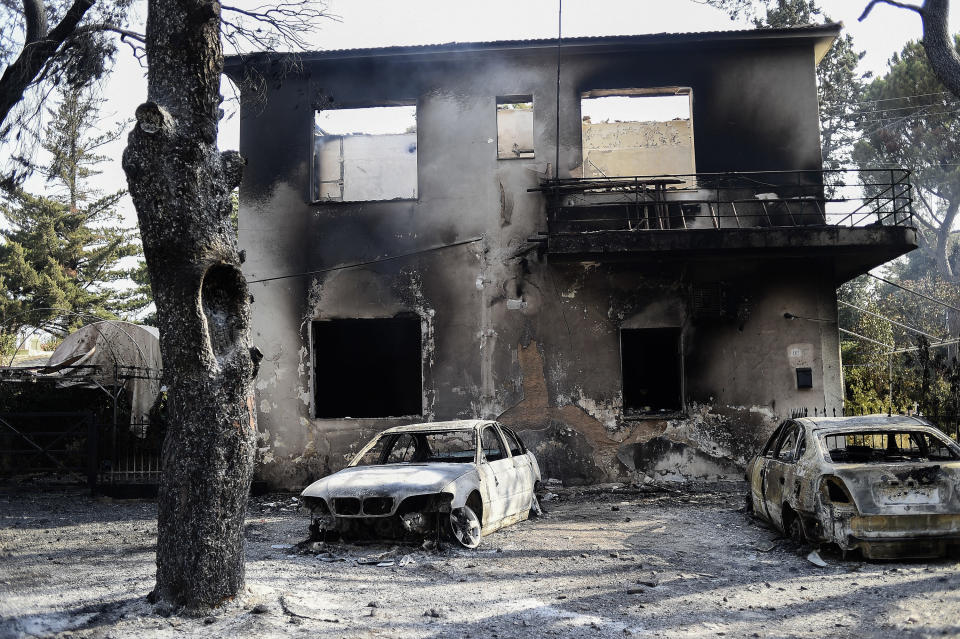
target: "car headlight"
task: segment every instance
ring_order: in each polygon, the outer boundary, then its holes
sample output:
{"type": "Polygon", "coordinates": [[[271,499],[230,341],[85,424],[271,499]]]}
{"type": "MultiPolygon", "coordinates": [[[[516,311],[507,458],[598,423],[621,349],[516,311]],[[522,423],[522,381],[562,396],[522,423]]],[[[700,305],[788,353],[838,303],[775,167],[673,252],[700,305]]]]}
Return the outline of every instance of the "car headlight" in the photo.
{"type": "Polygon", "coordinates": [[[326,502],[323,498],[311,496],[302,496],[301,501],[302,505],[310,511],[313,515],[329,514],[330,512],[329,508],[326,502]]]}

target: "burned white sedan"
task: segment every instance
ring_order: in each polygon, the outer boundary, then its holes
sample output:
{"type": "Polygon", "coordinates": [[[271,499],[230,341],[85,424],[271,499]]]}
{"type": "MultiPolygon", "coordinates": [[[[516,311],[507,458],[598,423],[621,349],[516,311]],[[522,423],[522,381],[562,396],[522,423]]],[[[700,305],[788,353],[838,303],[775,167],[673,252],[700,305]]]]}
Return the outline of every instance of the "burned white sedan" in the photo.
{"type": "Polygon", "coordinates": [[[426,423],[391,428],[380,433],[359,452],[348,467],[311,484],[302,493],[302,501],[311,511],[313,519],[311,530],[314,536],[322,537],[330,534],[394,538],[408,536],[448,535],[466,548],[476,548],[483,535],[527,518],[531,510],[538,508],[534,489],[540,481],[540,470],[534,455],[526,449],[517,434],[496,422],[485,420],[458,421],[426,423]]]}
{"type": "Polygon", "coordinates": [[[844,551],[859,549],[866,558],[916,558],[938,556],[960,548],[960,446],[927,422],[915,417],[878,415],[840,418],[798,418],[781,423],[758,456],[749,463],[747,477],[751,485],[750,505],[755,513],[798,541],[834,543],[844,551]]]}

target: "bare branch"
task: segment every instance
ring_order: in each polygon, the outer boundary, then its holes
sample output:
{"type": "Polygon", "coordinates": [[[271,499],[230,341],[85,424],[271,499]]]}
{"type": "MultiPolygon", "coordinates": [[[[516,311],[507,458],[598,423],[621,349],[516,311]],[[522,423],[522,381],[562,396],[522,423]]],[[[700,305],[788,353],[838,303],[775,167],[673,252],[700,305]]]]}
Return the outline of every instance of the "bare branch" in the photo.
{"type": "Polygon", "coordinates": [[[927,198],[924,195],[922,190],[918,188],[919,189],[915,189],[915,194],[930,216],[935,218],[936,217],[933,209],[927,198]]]}
{"type": "Polygon", "coordinates": [[[6,68],[0,80],[0,124],[4,121],[14,105],[22,99],[24,91],[30,86],[49,60],[66,40],[71,36],[86,13],[94,5],[94,0],[75,0],[58,25],[43,38],[35,42],[27,42],[17,59],[6,68]]]}
{"type": "Polygon", "coordinates": [[[923,16],[923,9],[922,7],[893,0],[871,0],[857,21],[862,21],[866,19],[876,4],[885,4],[914,11],[923,16]]]}
{"type": "Polygon", "coordinates": [[[80,26],[74,31],[75,35],[92,32],[112,32],[120,35],[123,42],[126,38],[130,38],[138,41],[142,43],[146,42],[145,35],[137,32],[122,28],[113,24],[105,23],[96,23],[80,26]]]}
{"type": "Polygon", "coordinates": [[[283,49],[290,50],[305,50],[311,45],[306,36],[316,31],[321,20],[325,19],[338,20],[338,17],[326,12],[327,4],[322,0],[286,0],[273,5],[262,5],[253,9],[244,9],[230,5],[223,5],[221,15],[223,39],[239,54],[247,50],[258,50],[275,51],[283,49]]]}

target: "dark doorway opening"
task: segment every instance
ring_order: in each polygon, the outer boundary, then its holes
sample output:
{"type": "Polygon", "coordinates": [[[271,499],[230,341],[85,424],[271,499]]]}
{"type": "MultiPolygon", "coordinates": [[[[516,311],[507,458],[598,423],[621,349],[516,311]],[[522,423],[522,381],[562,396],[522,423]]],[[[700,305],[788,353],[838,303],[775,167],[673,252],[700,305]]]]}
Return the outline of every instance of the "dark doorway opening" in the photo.
{"type": "Polygon", "coordinates": [[[654,414],[664,412],[676,412],[682,410],[682,373],[680,339],[681,328],[654,328],[650,329],[621,329],[621,359],[624,411],[628,414],[654,414]]]}
{"type": "Polygon", "coordinates": [[[370,418],[421,415],[422,409],[421,320],[414,315],[382,319],[343,319],[312,322],[315,392],[315,415],[319,418],[370,418]]]}

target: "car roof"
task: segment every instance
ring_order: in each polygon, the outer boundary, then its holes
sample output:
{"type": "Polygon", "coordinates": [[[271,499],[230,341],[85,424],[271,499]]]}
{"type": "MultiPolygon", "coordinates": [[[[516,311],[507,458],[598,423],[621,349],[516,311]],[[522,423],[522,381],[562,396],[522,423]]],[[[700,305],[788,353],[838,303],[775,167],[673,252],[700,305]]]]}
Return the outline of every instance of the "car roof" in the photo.
{"type": "Polygon", "coordinates": [[[419,432],[425,432],[446,431],[478,429],[488,424],[494,423],[493,420],[459,420],[421,423],[398,426],[384,430],[381,434],[390,433],[419,432]]]}
{"type": "Polygon", "coordinates": [[[930,423],[921,417],[902,415],[879,415],[871,415],[840,417],[809,417],[797,418],[792,420],[816,431],[825,432],[848,431],[852,429],[867,429],[880,430],[902,428],[906,426],[913,427],[933,427],[930,423]]]}

